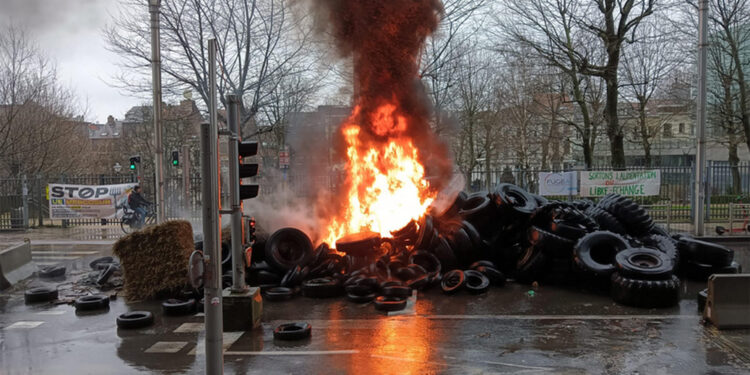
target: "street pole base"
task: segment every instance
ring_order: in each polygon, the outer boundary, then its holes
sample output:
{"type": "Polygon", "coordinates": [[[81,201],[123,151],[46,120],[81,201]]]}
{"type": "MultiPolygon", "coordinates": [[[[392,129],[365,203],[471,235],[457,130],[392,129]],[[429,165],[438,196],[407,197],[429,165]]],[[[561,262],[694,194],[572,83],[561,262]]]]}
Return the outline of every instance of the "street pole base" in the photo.
{"type": "Polygon", "coordinates": [[[222,293],[223,301],[223,329],[225,332],[236,331],[246,331],[251,330],[260,326],[262,311],[262,299],[259,287],[249,287],[248,289],[239,293],[234,292],[229,288],[224,289],[222,293]]]}

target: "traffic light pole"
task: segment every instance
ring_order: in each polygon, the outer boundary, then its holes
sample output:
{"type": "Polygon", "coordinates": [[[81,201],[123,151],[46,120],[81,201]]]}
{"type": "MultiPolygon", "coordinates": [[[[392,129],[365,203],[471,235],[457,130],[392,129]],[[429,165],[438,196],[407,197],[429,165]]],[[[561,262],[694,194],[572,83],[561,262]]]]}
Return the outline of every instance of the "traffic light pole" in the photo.
{"type": "Polygon", "coordinates": [[[204,290],[205,296],[204,310],[205,314],[205,329],[206,375],[218,375],[223,374],[223,310],[221,276],[221,261],[220,250],[221,236],[220,229],[221,225],[219,213],[220,209],[218,163],[218,132],[216,74],[216,39],[209,39],[208,43],[209,69],[209,102],[210,124],[201,124],[201,163],[203,180],[202,187],[202,201],[204,240],[204,256],[207,256],[206,274],[204,290]]]}
{"type": "Polygon", "coordinates": [[[241,98],[237,95],[231,94],[226,96],[227,100],[228,129],[230,134],[228,143],[229,181],[231,213],[231,237],[232,259],[232,270],[233,282],[231,291],[235,293],[243,292],[247,290],[247,286],[245,282],[245,271],[243,241],[242,224],[242,202],[240,198],[239,153],[239,142],[241,141],[239,127],[239,117],[241,98]]]}
{"type": "Polygon", "coordinates": [[[163,139],[161,116],[161,105],[162,99],[161,76],[160,39],[160,33],[159,16],[161,0],[149,0],[149,6],[151,30],[151,53],[153,101],[152,113],[154,128],[155,150],[154,160],[155,168],[156,186],[157,223],[162,223],[165,219],[164,180],[163,139]]]}
{"type": "Polygon", "coordinates": [[[698,77],[697,110],[697,129],[694,196],[695,207],[694,228],[694,232],[696,236],[703,236],[705,230],[704,219],[706,204],[706,183],[704,174],[706,165],[705,144],[706,113],[707,97],[707,83],[706,78],[707,74],[708,18],[708,10],[709,12],[708,0],[700,0],[699,7],[699,22],[698,63],[699,72],[698,77]]]}

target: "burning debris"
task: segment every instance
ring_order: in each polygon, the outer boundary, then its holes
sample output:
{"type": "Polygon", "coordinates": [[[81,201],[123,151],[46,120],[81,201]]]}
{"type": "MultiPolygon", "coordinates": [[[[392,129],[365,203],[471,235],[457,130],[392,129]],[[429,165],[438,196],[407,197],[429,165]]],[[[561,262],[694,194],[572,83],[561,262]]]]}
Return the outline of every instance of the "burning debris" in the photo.
{"type": "Polygon", "coordinates": [[[596,203],[586,200],[569,202],[549,201],[510,184],[501,184],[491,193],[460,194],[445,212],[416,219],[385,237],[371,231],[342,237],[333,250],[325,242],[312,251],[312,242],[287,228],[273,234],[265,246],[265,261],[253,264],[249,276],[252,285],[260,285],[268,301],[291,299],[299,290],[307,297],[322,298],[346,295],[351,302],[362,303],[374,301],[377,308],[383,310],[403,308],[403,302],[413,291],[438,287],[448,295],[464,290],[476,294],[484,293],[491,285],[502,286],[508,277],[527,284],[581,285],[596,289],[611,290],[612,297],[618,303],[640,307],[669,307],[678,303],[680,282],[676,275],[678,269],[690,278],[705,280],[710,273],[740,273],[731,249],[684,236],[669,237],[642,208],[628,198],[618,195],[606,196],[596,203]]]}
{"type": "Polygon", "coordinates": [[[437,27],[442,7],[438,0],[394,1],[337,0],[320,3],[325,24],[329,26],[340,55],[353,59],[355,88],[353,113],[339,128],[345,149],[341,152],[345,170],[344,193],[339,195],[324,219],[328,223],[321,237],[332,246],[345,235],[367,231],[375,232],[384,237],[390,237],[392,232],[423,216],[439,191],[452,174],[452,165],[447,148],[430,129],[430,110],[418,74],[419,54],[425,40],[437,27]]]}

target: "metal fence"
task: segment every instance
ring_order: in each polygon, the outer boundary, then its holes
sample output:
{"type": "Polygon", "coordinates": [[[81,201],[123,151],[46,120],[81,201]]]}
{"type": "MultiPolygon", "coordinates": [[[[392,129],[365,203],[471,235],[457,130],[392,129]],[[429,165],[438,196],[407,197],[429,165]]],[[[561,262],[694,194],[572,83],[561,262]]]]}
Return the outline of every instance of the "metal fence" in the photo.
{"type": "MultiPolygon", "coordinates": [[[[41,176],[0,179],[0,230],[20,229],[51,224],[76,226],[85,225],[119,224],[118,220],[111,220],[105,223],[98,219],[81,219],[53,222],[49,219],[49,205],[45,188],[51,183],[84,184],[88,185],[125,183],[139,181],[134,174],[114,175],[41,176]]],[[[719,226],[732,229],[726,233],[740,233],[737,228],[747,227],[749,208],[742,204],[750,204],[750,163],[743,163],[733,168],[725,163],[713,162],[707,166],[707,199],[706,222],[710,226],[719,226]]],[[[693,168],[688,166],[675,167],[651,167],[661,171],[661,184],[659,196],[637,197],[636,201],[646,207],[657,222],[672,231],[692,231],[693,215],[692,197],[695,183],[693,168]]],[[[342,176],[336,173],[312,176],[285,171],[280,173],[262,175],[257,179],[262,196],[272,196],[283,190],[291,193],[296,197],[314,197],[319,190],[337,192],[343,181],[342,176]]],[[[199,175],[192,175],[187,179],[182,176],[165,177],[165,195],[168,218],[200,219],[201,179],[199,175]]],[[[474,171],[467,176],[466,191],[471,192],[486,190],[502,182],[514,183],[534,193],[538,192],[538,178],[540,170],[507,170],[474,171]]],[[[139,179],[147,198],[153,200],[155,188],[153,175],[139,179]]],[[[562,200],[581,198],[577,196],[549,197],[562,200]]],[[[638,170],[644,167],[631,167],[627,170],[638,170]]],[[[228,179],[222,179],[222,183],[226,184],[228,179]]]]}

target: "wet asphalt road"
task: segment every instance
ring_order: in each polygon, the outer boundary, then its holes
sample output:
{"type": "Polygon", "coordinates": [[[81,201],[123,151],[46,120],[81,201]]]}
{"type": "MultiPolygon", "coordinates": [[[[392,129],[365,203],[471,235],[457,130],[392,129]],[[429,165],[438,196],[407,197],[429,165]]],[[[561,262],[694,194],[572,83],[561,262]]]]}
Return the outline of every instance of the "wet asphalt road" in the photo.
{"type": "MultiPolygon", "coordinates": [[[[357,305],[343,299],[319,300],[299,297],[287,302],[264,302],[263,329],[246,332],[225,333],[225,373],[374,374],[414,374],[437,373],[462,374],[495,373],[526,374],[546,373],[581,374],[750,374],[750,330],[720,331],[701,325],[694,296],[704,285],[687,281],[683,286],[683,299],[678,307],[666,309],[637,309],[618,306],[605,294],[573,288],[542,286],[530,297],[528,286],[511,283],[481,296],[462,294],[447,297],[435,289],[419,294],[406,315],[388,316],[375,310],[372,305],[357,305]],[[273,339],[272,330],[278,324],[290,321],[308,321],[313,327],[312,338],[298,342],[281,342],[273,339]]],[[[204,373],[202,316],[163,317],[158,302],[126,303],[121,299],[113,300],[108,311],[93,315],[78,315],[71,305],[24,305],[21,286],[0,293],[0,374],[123,374],[146,373],[204,373]],[[125,331],[116,329],[115,319],[118,314],[133,310],[148,310],[155,313],[156,323],[148,329],[125,331]]],[[[86,292],[65,283],[87,273],[89,255],[66,261],[69,277],[48,284],[59,285],[63,295],[86,292]]],[[[737,251],[737,258],[748,270],[750,249],[746,243],[731,244],[737,251]]],[[[109,245],[73,245],[69,251],[91,251],[89,246],[98,246],[101,255],[108,253],[109,245]]],[[[26,285],[43,285],[48,282],[33,279],[26,285]]]]}

